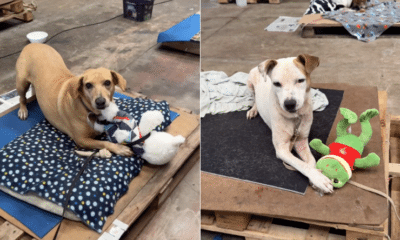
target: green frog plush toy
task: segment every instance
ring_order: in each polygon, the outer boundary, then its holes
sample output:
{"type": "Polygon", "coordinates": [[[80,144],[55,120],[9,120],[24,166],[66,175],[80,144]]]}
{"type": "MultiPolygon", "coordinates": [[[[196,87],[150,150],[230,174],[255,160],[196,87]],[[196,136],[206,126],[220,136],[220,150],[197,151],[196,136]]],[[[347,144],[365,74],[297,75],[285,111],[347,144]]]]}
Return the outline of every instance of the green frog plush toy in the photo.
{"type": "Polygon", "coordinates": [[[362,132],[358,137],[346,131],[351,124],[357,123],[357,115],[349,109],[344,108],[340,108],[340,113],[345,117],[338,124],[336,129],[337,133],[337,137],[335,141],[329,145],[329,147],[322,143],[321,139],[314,139],[310,142],[310,146],[318,152],[324,155],[316,164],[316,168],[322,170],[323,174],[333,181],[333,186],[337,188],[341,187],[351,178],[352,174],[353,166],[360,168],[367,168],[379,165],[380,159],[378,155],[374,153],[369,153],[367,157],[361,158],[365,146],[369,141],[372,135],[372,130],[370,122],[370,119],[379,114],[378,110],[374,109],[369,109],[360,115],[360,121],[362,132]]]}

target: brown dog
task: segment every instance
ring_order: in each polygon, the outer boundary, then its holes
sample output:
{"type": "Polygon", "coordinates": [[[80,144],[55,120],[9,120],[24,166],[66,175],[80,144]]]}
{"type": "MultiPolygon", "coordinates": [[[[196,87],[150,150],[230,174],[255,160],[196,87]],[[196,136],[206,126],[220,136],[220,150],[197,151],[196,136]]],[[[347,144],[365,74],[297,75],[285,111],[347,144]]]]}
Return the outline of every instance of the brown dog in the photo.
{"type": "Polygon", "coordinates": [[[70,136],[78,146],[89,149],[101,149],[105,148],[114,153],[125,156],[129,156],[133,154],[129,147],[105,141],[94,140],[94,137],[98,134],[91,128],[87,122],[87,117],[90,112],[100,115],[100,110],[106,108],[112,100],[116,84],[124,91],[126,86],[126,81],[120,74],[103,68],[86,70],[82,76],[74,76],[67,68],[61,56],[56,50],[49,46],[44,44],[33,43],[26,46],[22,51],[17,61],[16,66],[17,75],[16,80],[16,86],[20,99],[20,108],[18,114],[20,119],[25,120],[28,116],[28,111],[26,107],[26,93],[31,83],[36,93],[36,98],[43,113],[47,120],[56,128],[70,136]]]}

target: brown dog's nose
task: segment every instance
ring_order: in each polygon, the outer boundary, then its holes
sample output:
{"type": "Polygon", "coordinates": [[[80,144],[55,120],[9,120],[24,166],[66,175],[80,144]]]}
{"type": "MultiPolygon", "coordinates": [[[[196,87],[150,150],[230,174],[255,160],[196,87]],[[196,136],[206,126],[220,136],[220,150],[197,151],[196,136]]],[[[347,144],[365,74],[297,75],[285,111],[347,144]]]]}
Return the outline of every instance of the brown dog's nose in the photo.
{"type": "Polygon", "coordinates": [[[105,104],[106,102],[105,98],[101,97],[100,97],[95,100],[96,106],[98,109],[103,109],[105,108],[105,104]]]}

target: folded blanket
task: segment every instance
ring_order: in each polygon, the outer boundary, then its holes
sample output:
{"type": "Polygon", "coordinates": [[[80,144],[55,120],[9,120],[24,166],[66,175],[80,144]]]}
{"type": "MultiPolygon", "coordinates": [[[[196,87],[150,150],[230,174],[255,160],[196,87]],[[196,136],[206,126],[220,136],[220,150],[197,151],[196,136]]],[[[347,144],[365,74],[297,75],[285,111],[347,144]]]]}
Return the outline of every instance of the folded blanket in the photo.
{"type": "Polygon", "coordinates": [[[228,77],[224,72],[210,71],[208,72],[201,72],[200,77],[201,101],[201,117],[204,117],[208,113],[215,114],[235,111],[246,110],[255,103],[253,94],[246,85],[248,77],[248,73],[239,72],[230,77],[228,77]]]}

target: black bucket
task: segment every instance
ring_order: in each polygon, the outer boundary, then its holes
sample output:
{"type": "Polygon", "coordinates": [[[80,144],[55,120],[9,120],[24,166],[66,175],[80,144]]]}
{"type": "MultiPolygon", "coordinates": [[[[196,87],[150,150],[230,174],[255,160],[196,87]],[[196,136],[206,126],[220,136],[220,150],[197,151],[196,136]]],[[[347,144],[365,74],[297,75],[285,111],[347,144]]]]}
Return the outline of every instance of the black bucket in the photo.
{"type": "Polygon", "coordinates": [[[137,21],[145,21],[151,19],[154,2],[154,0],[123,0],[123,3],[124,17],[130,19],[137,21]]]}

